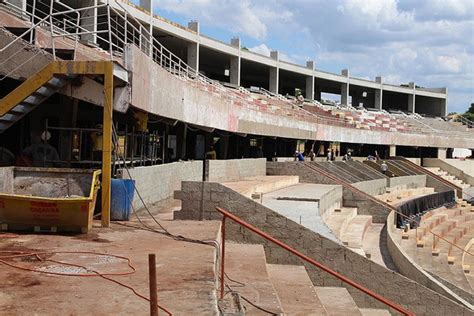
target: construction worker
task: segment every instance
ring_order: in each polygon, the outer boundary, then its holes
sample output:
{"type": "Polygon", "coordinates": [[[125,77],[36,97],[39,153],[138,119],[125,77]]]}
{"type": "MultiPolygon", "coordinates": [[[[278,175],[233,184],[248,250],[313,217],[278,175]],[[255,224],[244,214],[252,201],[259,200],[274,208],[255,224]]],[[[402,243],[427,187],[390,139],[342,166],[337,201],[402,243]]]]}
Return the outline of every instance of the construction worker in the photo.
{"type": "Polygon", "coordinates": [[[380,166],[380,168],[381,172],[385,175],[386,174],[388,170],[388,166],[384,160],[380,166]]]}
{"type": "Polygon", "coordinates": [[[216,160],[217,158],[217,154],[214,148],[214,146],[210,146],[210,150],[205,154],[206,158],[207,159],[212,160],[216,160]]]}
{"type": "Polygon", "coordinates": [[[37,143],[32,145],[28,147],[23,150],[22,154],[31,158],[32,166],[37,167],[52,167],[56,165],[59,160],[59,156],[57,150],[47,142],[51,139],[51,133],[45,130],[41,135],[41,143],[37,143]]]}

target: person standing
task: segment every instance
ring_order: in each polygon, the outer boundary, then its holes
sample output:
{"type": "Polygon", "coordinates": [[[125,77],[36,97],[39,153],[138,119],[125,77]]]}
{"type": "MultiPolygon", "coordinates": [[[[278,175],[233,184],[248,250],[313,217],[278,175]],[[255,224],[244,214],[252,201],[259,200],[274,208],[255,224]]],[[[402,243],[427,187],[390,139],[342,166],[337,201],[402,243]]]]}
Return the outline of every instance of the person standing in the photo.
{"type": "Polygon", "coordinates": [[[388,166],[384,160],[380,166],[380,168],[381,172],[385,175],[386,174],[388,170],[388,166]]]}

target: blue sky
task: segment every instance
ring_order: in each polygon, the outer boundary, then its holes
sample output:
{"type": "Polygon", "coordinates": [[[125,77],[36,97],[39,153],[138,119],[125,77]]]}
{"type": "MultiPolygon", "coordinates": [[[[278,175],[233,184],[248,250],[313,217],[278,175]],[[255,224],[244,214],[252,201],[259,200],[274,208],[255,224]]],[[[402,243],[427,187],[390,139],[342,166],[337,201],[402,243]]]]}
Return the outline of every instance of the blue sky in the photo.
{"type": "Polygon", "coordinates": [[[240,36],[243,46],[265,55],[274,49],[279,50],[282,59],[304,65],[307,60],[314,60],[318,69],[338,73],[345,68],[349,68],[351,76],[370,79],[382,74],[384,82],[399,84],[413,81],[418,85],[428,87],[449,87],[448,111],[464,112],[474,100],[474,1],[470,0],[276,0],[269,1],[260,0],[154,0],[154,13],[186,26],[189,20],[199,20],[202,34],[227,42],[234,36],[240,36]]]}

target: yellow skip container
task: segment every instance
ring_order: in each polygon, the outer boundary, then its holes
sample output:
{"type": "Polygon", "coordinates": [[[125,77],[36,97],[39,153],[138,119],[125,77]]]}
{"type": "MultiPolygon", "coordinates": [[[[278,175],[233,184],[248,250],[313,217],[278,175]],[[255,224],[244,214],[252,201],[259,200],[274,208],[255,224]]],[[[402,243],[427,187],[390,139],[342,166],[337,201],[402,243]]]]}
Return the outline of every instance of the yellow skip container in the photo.
{"type": "Polygon", "coordinates": [[[0,171],[0,230],[20,230],[78,232],[86,233],[91,229],[93,215],[100,183],[99,178],[101,171],[97,170],[49,168],[2,167],[0,171]]]}

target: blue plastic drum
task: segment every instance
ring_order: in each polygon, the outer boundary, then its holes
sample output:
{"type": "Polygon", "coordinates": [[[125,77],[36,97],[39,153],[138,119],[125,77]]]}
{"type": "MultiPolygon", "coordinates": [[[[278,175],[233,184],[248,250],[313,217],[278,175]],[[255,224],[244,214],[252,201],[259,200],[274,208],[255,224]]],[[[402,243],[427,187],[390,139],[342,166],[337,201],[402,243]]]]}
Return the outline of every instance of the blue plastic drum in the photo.
{"type": "Polygon", "coordinates": [[[111,220],[118,221],[128,221],[132,210],[132,204],[134,196],[135,184],[135,180],[125,179],[111,179],[111,220]]]}

